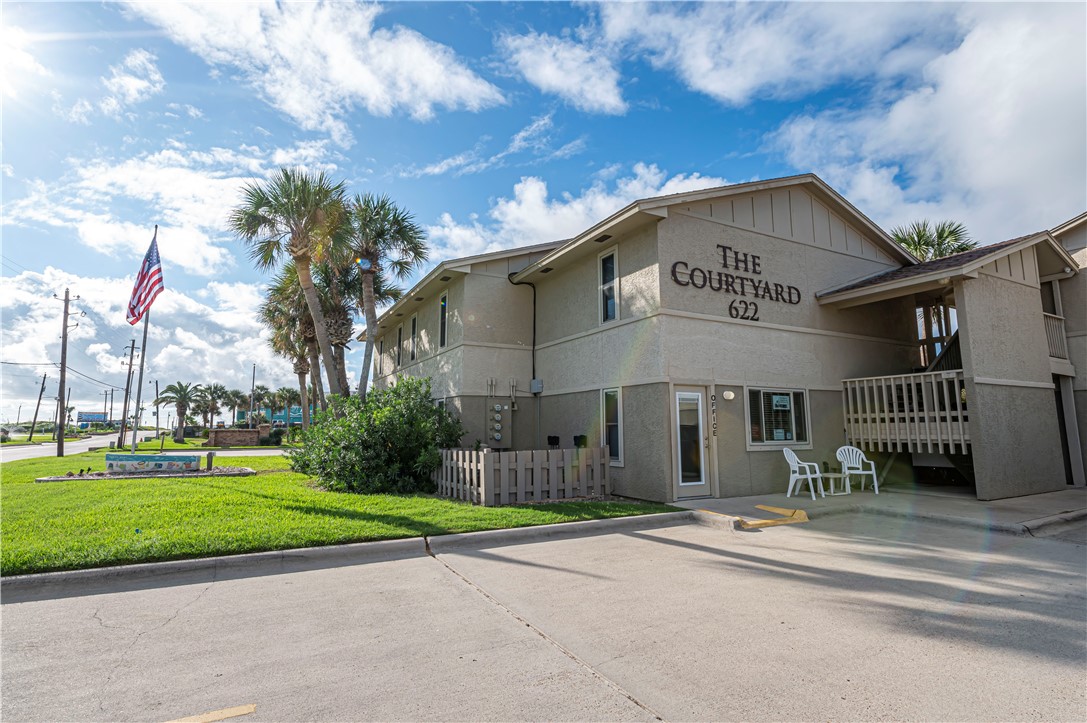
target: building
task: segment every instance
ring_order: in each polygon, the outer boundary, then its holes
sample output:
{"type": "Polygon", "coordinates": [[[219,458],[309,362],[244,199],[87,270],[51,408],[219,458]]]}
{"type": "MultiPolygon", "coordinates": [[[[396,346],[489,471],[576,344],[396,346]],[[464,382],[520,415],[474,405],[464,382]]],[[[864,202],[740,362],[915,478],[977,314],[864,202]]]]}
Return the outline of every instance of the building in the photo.
{"type": "MultiPolygon", "coordinates": [[[[784,492],[788,472],[781,450],[789,446],[805,460],[833,462],[835,449],[847,442],[865,449],[884,475],[912,480],[915,467],[952,466],[976,481],[977,497],[989,499],[1060,489],[1071,481],[1083,485],[1081,436],[1084,400],[1074,398],[1076,360],[1083,358],[1083,334],[1073,355],[1057,318],[1061,295],[1083,294],[1077,263],[1051,232],[1042,232],[922,265],[821,179],[811,174],[639,200],[567,241],[443,262],[378,319],[373,383],[385,387],[402,374],[431,377],[436,400],[458,413],[468,431],[463,443],[505,450],[570,446],[584,437],[590,445],[609,445],[615,493],[653,501],[784,492]]],[[[1056,230],[1082,247],[1082,218],[1056,230]]]]}

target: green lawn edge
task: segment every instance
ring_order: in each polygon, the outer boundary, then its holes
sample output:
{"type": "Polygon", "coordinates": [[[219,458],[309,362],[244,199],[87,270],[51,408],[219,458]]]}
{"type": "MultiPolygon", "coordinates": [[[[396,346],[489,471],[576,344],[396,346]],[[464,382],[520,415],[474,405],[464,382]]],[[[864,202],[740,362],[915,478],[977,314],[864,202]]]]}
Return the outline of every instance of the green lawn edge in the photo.
{"type": "Polygon", "coordinates": [[[483,507],[431,496],[366,495],[332,492],[319,488],[306,476],[290,471],[283,456],[231,457],[222,464],[254,468],[256,476],[152,479],[146,480],[103,479],[34,483],[34,478],[104,466],[103,451],[60,458],[43,458],[0,463],[0,572],[2,576],[164,561],[522,527],[678,511],[669,505],[620,501],[578,501],[502,507],[483,507]]]}

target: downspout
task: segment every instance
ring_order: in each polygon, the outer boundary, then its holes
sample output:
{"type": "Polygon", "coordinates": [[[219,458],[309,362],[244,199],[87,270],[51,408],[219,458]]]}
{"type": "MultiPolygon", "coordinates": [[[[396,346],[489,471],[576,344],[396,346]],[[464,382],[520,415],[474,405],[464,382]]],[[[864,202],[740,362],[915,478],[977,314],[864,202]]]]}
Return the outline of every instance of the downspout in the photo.
{"type": "MultiPolygon", "coordinates": [[[[532,289],[532,321],[531,362],[532,380],[536,380],[536,351],[537,329],[537,299],[536,288],[533,283],[525,281],[518,282],[513,280],[515,272],[508,275],[509,282],[514,285],[529,285],[532,289]]],[[[536,414],[535,427],[535,449],[542,449],[540,442],[541,416],[540,406],[541,400],[540,393],[532,392],[535,399],[535,410],[536,414]]]]}

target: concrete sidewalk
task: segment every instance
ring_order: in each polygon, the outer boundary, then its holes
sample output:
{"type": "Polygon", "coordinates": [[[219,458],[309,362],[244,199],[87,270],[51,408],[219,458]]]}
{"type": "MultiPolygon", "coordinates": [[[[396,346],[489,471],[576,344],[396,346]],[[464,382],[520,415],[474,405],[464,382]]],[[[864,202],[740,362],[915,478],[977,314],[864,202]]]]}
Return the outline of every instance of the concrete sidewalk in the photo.
{"type": "Polygon", "coordinates": [[[1087,524],[1087,488],[1075,488],[1035,495],[991,501],[980,501],[958,490],[903,490],[884,487],[877,496],[868,486],[863,492],[855,489],[851,494],[819,496],[814,500],[807,494],[788,497],[778,494],[720,499],[700,499],[677,502],[675,506],[741,518],[748,521],[772,519],[781,515],[758,509],[757,505],[804,510],[811,519],[837,514],[860,513],[902,517],[1020,535],[1045,536],[1087,524]]]}

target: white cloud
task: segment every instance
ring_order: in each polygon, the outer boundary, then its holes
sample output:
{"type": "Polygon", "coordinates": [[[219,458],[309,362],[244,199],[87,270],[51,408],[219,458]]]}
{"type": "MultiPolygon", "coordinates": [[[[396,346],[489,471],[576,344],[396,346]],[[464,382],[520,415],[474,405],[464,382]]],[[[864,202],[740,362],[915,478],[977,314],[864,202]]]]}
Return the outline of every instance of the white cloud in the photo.
{"type": "Polygon", "coordinates": [[[579,110],[592,113],[623,114],[628,109],[619,86],[620,76],[607,49],[600,44],[584,45],[574,41],[545,34],[530,33],[526,35],[503,35],[498,42],[499,48],[506,56],[509,63],[530,83],[546,93],[557,95],[579,110]]]}
{"type": "Polygon", "coordinates": [[[4,97],[15,98],[19,95],[17,79],[36,76],[47,77],[52,74],[34,58],[27,48],[31,43],[31,36],[19,27],[5,24],[0,35],[0,91],[4,97]]]}
{"type": "Polygon", "coordinates": [[[557,149],[553,148],[552,136],[554,131],[553,114],[550,113],[533,119],[531,123],[515,133],[503,150],[488,156],[482,154],[483,139],[471,150],[456,154],[420,168],[413,167],[400,172],[401,177],[415,178],[423,176],[435,176],[450,172],[460,175],[477,173],[504,165],[507,158],[519,154],[530,155],[529,163],[567,158],[582,152],[586,146],[586,139],[582,137],[569,142],[557,149]]]}
{"type": "Polygon", "coordinates": [[[145,49],[136,49],[127,54],[120,66],[110,66],[111,76],[102,80],[103,84],[113,96],[119,106],[126,106],[141,102],[163,91],[165,84],[163,77],[155,64],[156,57],[145,49]]]}
{"type": "Polygon", "coordinates": [[[1082,32],[1086,14],[1082,5],[966,5],[957,20],[965,30],[961,45],[927,63],[921,86],[903,91],[886,104],[881,97],[863,109],[805,114],[788,120],[770,139],[771,146],[784,152],[794,167],[817,172],[875,220],[888,227],[920,218],[953,218],[963,222],[983,244],[1052,226],[1087,208],[1087,58],[1082,32]]]}
{"type": "Polygon", "coordinates": [[[166,149],[122,160],[99,158],[90,160],[70,159],[71,171],[58,182],[29,181],[26,195],[6,205],[2,223],[17,225],[45,225],[72,229],[82,244],[111,256],[142,258],[151,239],[152,225],[158,222],[160,251],[166,268],[173,264],[191,274],[209,276],[231,267],[235,258],[226,245],[237,243],[223,231],[230,211],[237,204],[242,186],[280,166],[287,165],[334,171],[337,165],[329,159],[325,142],[303,142],[288,148],[263,149],[249,146],[237,150],[217,147],[196,151],[175,140],[166,149]],[[148,219],[143,225],[121,220],[135,216],[148,219]]]}
{"type": "Polygon", "coordinates": [[[418,120],[430,120],[438,109],[477,111],[505,102],[500,90],[474,73],[448,48],[404,27],[375,28],[380,6],[349,3],[139,3],[130,3],[129,11],[162,28],[173,41],[190,49],[211,65],[235,67],[276,107],[304,129],[329,132],[340,144],[349,145],[353,139],[344,117],[358,106],[379,117],[403,112],[418,120]]]}
{"type": "Polygon", "coordinates": [[[638,199],[713,187],[728,184],[725,179],[692,173],[669,176],[655,165],[639,163],[634,166],[632,175],[599,177],[577,196],[567,193],[557,198],[551,197],[546,182],[539,177],[524,177],[514,186],[512,198],[498,198],[487,213],[491,220],[487,224],[474,217],[467,223],[460,223],[449,213],[442,214],[438,224],[426,229],[433,248],[431,258],[434,262],[500,249],[566,239],[574,236],[638,199]]]}
{"type": "Polygon", "coordinates": [[[757,97],[797,98],[846,79],[896,77],[917,70],[954,31],[951,8],[935,4],[841,3],[706,3],[694,4],[603,3],[595,7],[600,15],[601,36],[596,42],[622,49],[625,54],[644,54],[655,67],[674,71],[688,87],[724,103],[741,105],[757,97]]]}
{"type": "MultiPolygon", "coordinates": [[[[127,345],[134,337],[140,345],[139,327],[130,326],[125,319],[125,308],[134,278],[83,277],[48,267],[41,273],[28,272],[4,278],[2,334],[5,361],[32,362],[59,361],[62,304],[51,296],[67,287],[71,289],[73,315],[85,311],[69,334],[68,362],[72,404],[82,411],[101,410],[106,385],[124,388],[128,356],[127,345]],[[106,384],[91,382],[88,376],[106,384]]],[[[289,362],[273,355],[268,345],[268,332],[257,323],[256,309],[262,293],[257,285],[212,282],[195,294],[208,297],[206,304],[171,287],[166,290],[152,306],[143,398],[152,399],[155,379],[163,386],[178,380],[195,383],[221,383],[230,388],[249,389],[253,363],[257,364],[257,383],[274,388],[298,384],[289,362]]],[[[24,420],[36,402],[43,372],[48,374],[43,412],[48,417],[57,392],[58,370],[55,366],[38,367],[3,365],[0,386],[3,405],[0,416],[15,419],[17,406],[22,404],[24,420]]],[[[122,392],[115,392],[115,415],[120,416],[122,392]]]]}

